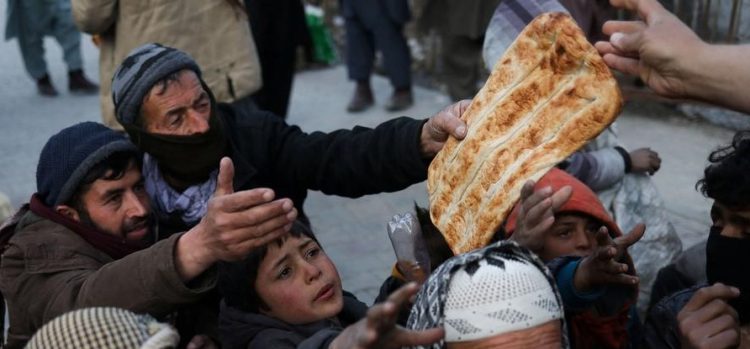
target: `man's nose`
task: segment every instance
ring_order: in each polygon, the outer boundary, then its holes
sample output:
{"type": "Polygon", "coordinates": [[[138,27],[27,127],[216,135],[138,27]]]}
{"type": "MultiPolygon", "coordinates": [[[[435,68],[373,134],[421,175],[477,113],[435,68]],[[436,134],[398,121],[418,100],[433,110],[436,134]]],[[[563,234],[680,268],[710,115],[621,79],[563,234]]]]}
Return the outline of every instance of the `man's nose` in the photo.
{"type": "Polygon", "coordinates": [[[210,128],[209,123],[210,113],[201,113],[193,109],[189,109],[188,114],[189,130],[190,134],[201,134],[207,132],[210,128]]]}
{"type": "Polygon", "coordinates": [[[149,212],[148,206],[137,194],[130,192],[132,193],[126,193],[125,196],[127,210],[126,212],[129,217],[141,217],[146,216],[149,212]]]}

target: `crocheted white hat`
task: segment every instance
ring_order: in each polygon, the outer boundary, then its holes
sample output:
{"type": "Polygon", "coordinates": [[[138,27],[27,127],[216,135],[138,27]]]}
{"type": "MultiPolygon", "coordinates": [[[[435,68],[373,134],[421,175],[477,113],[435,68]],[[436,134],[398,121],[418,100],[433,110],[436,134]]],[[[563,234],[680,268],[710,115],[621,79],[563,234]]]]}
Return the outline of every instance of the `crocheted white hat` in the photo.
{"type": "Polygon", "coordinates": [[[450,281],[444,311],[445,316],[444,325],[446,333],[445,342],[460,342],[486,338],[509,332],[531,328],[551,321],[563,318],[563,310],[557,300],[555,292],[543,272],[537,267],[523,260],[506,259],[502,260],[486,259],[464,266],[453,274],[450,281]]]}
{"type": "Polygon", "coordinates": [[[124,349],[155,349],[176,348],[179,342],[179,334],[170,325],[159,322],[148,314],[141,315],[122,309],[110,307],[99,307],[82,309],[66,313],[52,320],[42,327],[31,339],[27,345],[26,349],[83,349],[87,348],[124,349]]]}

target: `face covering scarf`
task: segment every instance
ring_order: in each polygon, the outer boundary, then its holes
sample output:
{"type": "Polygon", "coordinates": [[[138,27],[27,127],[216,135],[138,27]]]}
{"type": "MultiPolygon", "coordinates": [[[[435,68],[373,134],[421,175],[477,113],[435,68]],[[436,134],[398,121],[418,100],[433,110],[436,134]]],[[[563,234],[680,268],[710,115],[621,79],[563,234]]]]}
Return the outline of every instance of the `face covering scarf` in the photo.
{"type": "Polygon", "coordinates": [[[738,313],[741,325],[750,322],[750,274],[747,273],[750,268],[750,239],[734,238],[721,235],[721,228],[712,226],[707,243],[706,250],[707,263],[706,268],[708,282],[711,284],[718,282],[739,288],[740,292],[740,296],[728,302],[738,313]]]}

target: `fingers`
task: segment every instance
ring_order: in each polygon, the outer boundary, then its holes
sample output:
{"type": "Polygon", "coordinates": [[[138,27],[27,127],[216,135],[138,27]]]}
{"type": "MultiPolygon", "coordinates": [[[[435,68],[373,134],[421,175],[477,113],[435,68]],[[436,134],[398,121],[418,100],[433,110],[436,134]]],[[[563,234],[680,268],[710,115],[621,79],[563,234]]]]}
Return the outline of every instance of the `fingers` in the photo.
{"type": "Polygon", "coordinates": [[[603,58],[606,64],[611,68],[633,76],[640,76],[639,65],[639,60],[614,54],[605,54],[603,58]]]}
{"type": "Polygon", "coordinates": [[[265,188],[257,188],[255,189],[247,190],[212,198],[209,204],[210,205],[223,212],[235,212],[240,211],[269,202],[274,198],[275,193],[271,189],[265,188]]]}
{"type": "Polygon", "coordinates": [[[462,118],[464,113],[469,107],[471,104],[472,100],[462,100],[453,105],[456,110],[457,110],[458,116],[460,118],[462,118]]]}
{"type": "Polygon", "coordinates": [[[464,100],[450,106],[431,118],[428,122],[430,127],[429,131],[434,141],[446,141],[448,134],[449,134],[458,139],[463,139],[466,135],[467,128],[465,122],[459,118],[468,107],[471,101],[464,100]]]}
{"type": "Polygon", "coordinates": [[[440,341],[445,335],[444,328],[437,328],[421,331],[416,331],[406,330],[399,328],[392,344],[399,348],[401,347],[422,346],[431,344],[440,341]]]}
{"type": "Polygon", "coordinates": [[[535,183],[533,180],[527,180],[523,186],[522,186],[520,199],[521,201],[522,202],[528,198],[534,193],[534,189],[535,183]]]}
{"type": "Polygon", "coordinates": [[[645,224],[637,224],[629,233],[619,237],[615,239],[615,243],[618,247],[618,249],[626,249],[638,241],[642,238],[645,232],[645,224]]]}
{"type": "Polygon", "coordinates": [[[614,244],[609,234],[608,230],[605,226],[601,226],[603,227],[600,227],[596,234],[596,236],[597,246],[601,247],[610,246],[614,244]]]}
{"type": "Polygon", "coordinates": [[[552,195],[552,203],[551,207],[554,212],[556,212],[569,200],[572,195],[572,187],[568,186],[564,186],[552,195]]]}
{"type": "MultiPolygon", "coordinates": [[[[413,296],[417,293],[419,289],[419,285],[414,282],[409,282],[409,283],[401,287],[390,295],[387,299],[387,302],[393,303],[396,309],[400,308],[406,304],[412,296],[413,296]]],[[[398,313],[395,311],[394,315],[398,313]]]]}
{"type": "Polygon", "coordinates": [[[616,32],[611,35],[609,40],[613,47],[620,51],[627,53],[632,52],[639,52],[642,45],[642,41],[643,35],[639,30],[635,32],[631,33],[616,32]]]}
{"type": "Polygon", "coordinates": [[[220,161],[219,171],[218,175],[216,188],[214,192],[214,197],[217,197],[230,194],[234,192],[233,183],[234,172],[234,168],[232,160],[228,157],[223,157],[220,161]]]}
{"type": "Polygon", "coordinates": [[[696,311],[715,299],[728,300],[739,296],[739,291],[737,288],[728,286],[720,283],[717,283],[711,286],[699,289],[693,296],[687,304],[683,307],[683,311],[690,312],[696,311]]]}
{"type": "MultiPolygon", "coordinates": [[[[725,316],[732,322],[738,321],[738,316],[736,312],[725,300],[716,298],[712,300],[698,311],[693,314],[695,314],[694,319],[701,323],[707,323],[725,316]]],[[[716,327],[716,331],[710,331],[710,333],[716,333],[721,329],[716,327]]],[[[719,324],[713,324],[716,326],[719,324]]]]}
{"type": "MultiPolygon", "coordinates": [[[[526,189],[527,185],[531,185],[532,194],[526,197],[522,202],[521,208],[527,215],[532,208],[541,204],[545,200],[550,197],[552,193],[552,189],[548,186],[535,191],[533,191],[533,181],[528,181],[522,189],[522,197],[524,194],[524,189],[526,189]]],[[[525,193],[528,195],[528,192],[525,193]]],[[[551,202],[548,203],[551,204],[551,202]]]]}

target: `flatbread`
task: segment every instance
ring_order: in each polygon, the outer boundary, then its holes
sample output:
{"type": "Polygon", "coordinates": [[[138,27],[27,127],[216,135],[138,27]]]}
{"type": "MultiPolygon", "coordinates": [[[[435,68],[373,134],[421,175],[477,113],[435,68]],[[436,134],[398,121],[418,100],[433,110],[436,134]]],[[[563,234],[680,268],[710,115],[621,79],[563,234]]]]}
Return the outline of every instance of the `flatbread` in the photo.
{"type": "Polygon", "coordinates": [[[463,141],[449,140],[431,163],[428,173],[428,187],[431,217],[455,254],[460,254],[486,245],[520,196],[521,187],[529,179],[537,180],[552,167],[576,151],[606,128],[621,110],[622,99],[618,86],[609,69],[572,18],[565,13],[545,13],[533,20],[498,61],[485,85],[476,96],[462,118],[468,125],[467,136],[463,141]]]}

